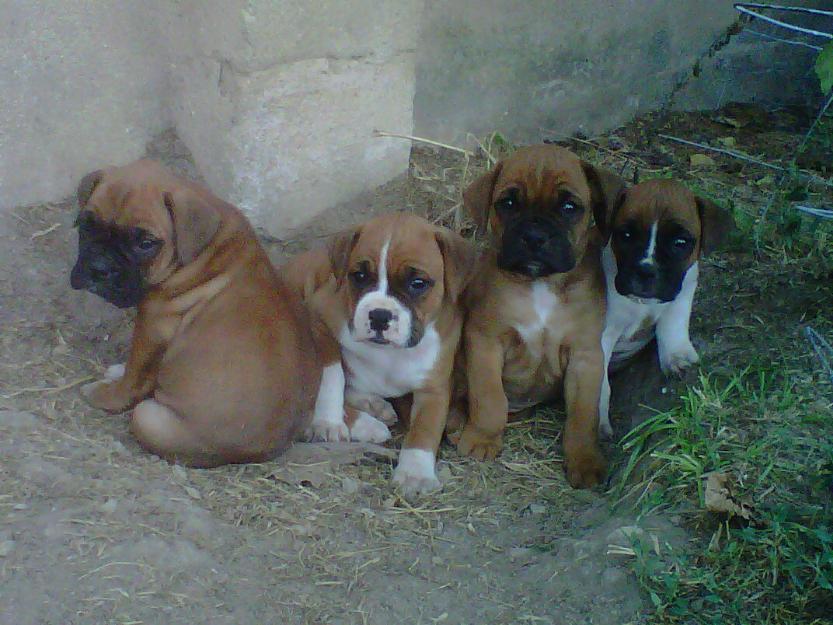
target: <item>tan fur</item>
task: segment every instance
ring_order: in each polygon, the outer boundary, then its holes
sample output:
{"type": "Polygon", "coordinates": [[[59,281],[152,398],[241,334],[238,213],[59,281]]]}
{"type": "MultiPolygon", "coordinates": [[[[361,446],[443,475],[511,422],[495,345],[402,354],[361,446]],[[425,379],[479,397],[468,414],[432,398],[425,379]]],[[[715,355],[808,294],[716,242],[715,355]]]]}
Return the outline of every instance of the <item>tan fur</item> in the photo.
{"type": "Polygon", "coordinates": [[[145,270],[150,289],[140,303],[129,357],[123,378],[97,383],[86,395],[92,406],[119,413],[141,402],[132,415],[131,429],[145,448],[167,459],[197,466],[264,460],[289,446],[310,417],[321,374],[320,360],[310,340],[310,320],[299,299],[277,276],[245,217],[237,209],[198,185],[176,177],[153,161],[140,161],[127,166],[103,171],[91,188],[85,178],[82,209],[93,212],[99,221],[125,227],[141,227],[163,241],[163,247],[145,270]]]}
{"type": "Polygon", "coordinates": [[[563,394],[568,414],[563,437],[566,476],[573,487],[591,487],[603,479],[606,464],[597,444],[598,410],[603,358],[600,342],[605,312],[604,280],[600,262],[601,236],[592,225],[593,215],[602,215],[624,185],[611,174],[599,171],[564,149],[553,146],[534,146],[517,151],[472,185],[464,194],[465,206],[477,223],[490,223],[491,249],[483,258],[480,269],[466,296],[468,313],[464,335],[468,393],[468,421],[458,439],[460,452],[478,458],[494,458],[502,449],[502,437],[511,405],[533,405],[563,394]],[[509,187],[516,188],[526,204],[545,211],[565,189],[581,199],[586,210],[567,235],[578,263],[572,271],[535,280],[499,269],[495,257],[503,235],[503,225],[492,203],[509,187]],[[540,332],[524,338],[517,328],[533,326],[540,320],[532,303],[534,283],[545,283],[546,295],[557,301],[540,332]]]}

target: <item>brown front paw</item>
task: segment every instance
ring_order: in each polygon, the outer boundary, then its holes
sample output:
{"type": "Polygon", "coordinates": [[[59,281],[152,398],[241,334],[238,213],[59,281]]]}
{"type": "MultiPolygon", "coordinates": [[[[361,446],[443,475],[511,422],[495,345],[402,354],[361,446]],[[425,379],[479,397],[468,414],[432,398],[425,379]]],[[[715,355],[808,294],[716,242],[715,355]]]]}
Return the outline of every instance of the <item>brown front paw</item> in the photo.
{"type": "Polygon", "coordinates": [[[600,483],[605,478],[607,463],[600,450],[594,445],[578,449],[571,453],[566,453],[564,467],[568,481],[573,488],[590,488],[600,483]]]}
{"type": "Polygon", "coordinates": [[[503,442],[502,437],[502,432],[495,434],[487,433],[469,424],[464,428],[457,444],[458,450],[460,454],[472,457],[479,460],[491,460],[495,459],[502,449],[503,442]]]}
{"type": "Polygon", "coordinates": [[[111,381],[107,379],[83,385],[80,390],[82,397],[93,407],[113,413],[118,413],[126,411],[135,403],[129,397],[125,397],[117,381],[111,381]]]}

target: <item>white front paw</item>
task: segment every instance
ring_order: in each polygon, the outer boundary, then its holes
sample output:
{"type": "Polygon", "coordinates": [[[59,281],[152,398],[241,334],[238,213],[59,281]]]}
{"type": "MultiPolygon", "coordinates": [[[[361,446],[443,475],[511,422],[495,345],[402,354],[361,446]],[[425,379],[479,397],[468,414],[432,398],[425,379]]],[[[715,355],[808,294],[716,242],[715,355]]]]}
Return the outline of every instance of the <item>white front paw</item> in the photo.
{"type": "Polygon", "coordinates": [[[409,496],[427,493],[438,490],[442,487],[435,470],[435,456],[433,452],[414,448],[401,450],[398,464],[393,475],[394,485],[399,488],[403,495],[409,496]]]}
{"type": "Polygon", "coordinates": [[[307,441],[320,441],[329,442],[350,441],[350,432],[347,426],[343,420],[319,419],[314,418],[309,427],[305,430],[304,437],[307,441]]]}
{"type": "Polygon", "coordinates": [[[105,370],[104,376],[105,380],[114,381],[120,379],[124,376],[126,367],[124,363],[119,363],[110,366],[105,370]]]}
{"type": "Polygon", "coordinates": [[[598,432],[600,438],[604,440],[610,440],[613,436],[613,430],[608,416],[600,417],[598,432]]]}
{"type": "Polygon", "coordinates": [[[696,350],[693,346],[690,341],[686,342],[668,349],[664,349],[660,346],[659,352],[661,368],[664,374],[669,375],[673,374],[678,376],[685,369],[699,361],[699,357],[696,350]]]}
{"type": "Polygon", "coordinates": [[[360,411],[353,425],[350,429],[350,441],[381,443],[391,439],[391,432],[385,423],[364,412],[360,411]]]}

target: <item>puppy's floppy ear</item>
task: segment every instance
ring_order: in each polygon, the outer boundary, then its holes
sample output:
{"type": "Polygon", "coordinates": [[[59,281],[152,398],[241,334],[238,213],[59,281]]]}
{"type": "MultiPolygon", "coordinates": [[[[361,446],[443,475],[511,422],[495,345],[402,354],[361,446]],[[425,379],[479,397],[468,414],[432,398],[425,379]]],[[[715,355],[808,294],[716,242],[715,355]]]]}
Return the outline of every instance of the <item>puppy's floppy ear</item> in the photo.
{"type": "Polygon", "coordinates": [[[591,192],[592,211],[597,227],[605,239],[610,235],[610,229],[615,212],[624,201],[626,186],[626,182],[619,176],[607,170],[582,161],[581,165],[588,182],[591,192]]]}
{"type": "Polygon", "coordinates": [[[465,211],[475,222],[478,234],[484,234],[487,229],[495,184],[502,168],[502,163],[498,162],[492,170],[483,174],[472,182],[463,192],[463,206],[465,211]]]}
{"type": "Polygon", "coordinates": [[[475,245],[458,234],[446,228],[438,227],[435,236],[444,261],[444,289],[446,294],[452,302],[456,303],[476,273],[478,262],[478,252],[475,245]]]}
{"type": "Polygon", "coordinates": [[[96,170],[89,173],[82,178],[78,185],[76,193],[79,207],[82,211],[84,209],[95,189],[102,179],[104,174],[104,170],[96,170]]]}
{"type": "Polygon", "coordinates": [[[328,245],[329,260],[333,274],[336,278],[337,286],[341,287],[349,268],[348,265],[350,256],[359,239],[362,227],[358,226],[338,233],[332,237],[328,245]]]}
{"type": "Polygon", "coordinates": [[[171,192],[164,192],[164,202],[173,223],[176,253],[181,263],[185,265],[191,262],[206,248],[217,232],[221,224],[222,219],[218,210],[208,199],[189,189],[178,189],[171,192]]]}
{"type": "Polygon", "coordinates": [[[708,254],[720,248],[726,241],[730,232],[736,227],[731,213],[710,200],[695,195],[695,200],[701,223],[701,234],[700,251],[702,255],[708,254]]]}

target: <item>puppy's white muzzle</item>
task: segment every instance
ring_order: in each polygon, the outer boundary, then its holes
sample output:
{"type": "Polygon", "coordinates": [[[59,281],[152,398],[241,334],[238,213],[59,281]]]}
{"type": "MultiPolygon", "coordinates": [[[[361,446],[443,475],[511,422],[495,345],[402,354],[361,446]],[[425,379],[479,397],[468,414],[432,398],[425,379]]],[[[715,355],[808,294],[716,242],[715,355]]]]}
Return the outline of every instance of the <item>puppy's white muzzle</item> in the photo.
{"type": "Polygon", "coordinates": [[[412,313],[394,297],[377,290],[365,294],[359,301],[353,317],[353,338],[358,341],[368,341],[383,344],[389,344],[399,347],[406,347],[409,343],[412,330],[412,313]]]}

